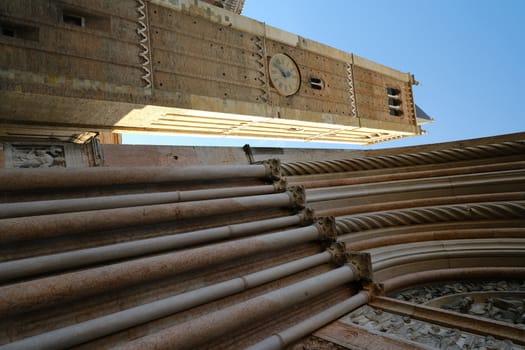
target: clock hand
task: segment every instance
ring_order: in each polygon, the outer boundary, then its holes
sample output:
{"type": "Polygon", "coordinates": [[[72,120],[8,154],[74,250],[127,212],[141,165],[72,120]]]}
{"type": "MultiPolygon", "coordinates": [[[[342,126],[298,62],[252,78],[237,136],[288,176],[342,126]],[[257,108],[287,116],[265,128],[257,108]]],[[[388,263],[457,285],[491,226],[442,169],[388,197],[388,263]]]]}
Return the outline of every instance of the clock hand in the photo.
{"type": "Polygon", "coordinates": [[[281,73],[283,77],[287,78],[291,76],[291,72],[289,71],[285,71],[281,66],[276,63],[274,63],[274,65],[281,73]]]}

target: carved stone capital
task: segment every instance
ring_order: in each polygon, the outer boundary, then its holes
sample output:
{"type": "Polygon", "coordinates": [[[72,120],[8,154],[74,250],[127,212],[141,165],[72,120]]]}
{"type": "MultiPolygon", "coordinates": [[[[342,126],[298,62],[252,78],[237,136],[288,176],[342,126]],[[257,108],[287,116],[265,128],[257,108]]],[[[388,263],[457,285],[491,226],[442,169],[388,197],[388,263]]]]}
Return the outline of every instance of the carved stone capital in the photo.
{"type": "Polygon", "coordinates": [[[349,252],[349,263],[353,265],[358,271],[361,280],[368,281],[373,281],[373,272],[372,268],[371,257],[369,253],[357,252],[349,252]]]}
{"type": "Polygon", "coordinates": [[[329,241],[335,241],[337,237],[334,217],[328,216],[326,217],[322,217],[316,218],[316,221],[315,226],[318,227],[320,240],[329,241]]]}
{"type": "Polygon", "coordinates": [[[286,190],[287,186],[287,182],[285,179],[281,178],[279,179],[274,180],[273,185],[275,192],[283,192],[286,190]]]}
{"type": "Polygon", "coordinates": [[[289,195],[295,208],[304,208],[306,204],[306,198],[305,191],[303,186],[290,186],[287,188],[287,192],[289,195]]]}
{"type": "Polygon", "coordinates": [[[314,219],[314,211],[311,209],[307,207],[303,209],[299,214],[302,220],[301,223],[301,225],[309,225],[313,223],[314,219]]]}
{"type": "Polygon", "coordinates": [[[384,290],[384,286],[382,283],[370,282],[365,282],[367,283],[363,283],[362,288],[367,291],[370,297],[379,296],[384,296],[385,294],[384,290]]]}
{"type": "Polygon", "coordinates": [[[346,250],[346,246],[344,242],[333,242],[327,249],[327,250],[332,256],[332,262],[338,266],[341,266],[347,263],[349,258],[346,250]]]}
{"type": "Polygon", "coordinates": [[[281,169],[280,160],[278,159],[270,159],[262,162],[266,169],[266,176],[272,179],[276,180],[281,178],[281,169]]]}

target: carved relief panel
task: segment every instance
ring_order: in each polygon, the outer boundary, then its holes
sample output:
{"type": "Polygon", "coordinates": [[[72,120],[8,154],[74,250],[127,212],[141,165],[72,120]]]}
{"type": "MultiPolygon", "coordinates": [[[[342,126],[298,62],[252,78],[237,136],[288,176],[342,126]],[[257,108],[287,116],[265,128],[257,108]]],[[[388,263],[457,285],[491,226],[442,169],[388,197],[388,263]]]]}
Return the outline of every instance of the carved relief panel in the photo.
{"type": "Polygon", "coordinates": [[[398,315],[368,306],[363,306],[344,317],[341,321],[367,330],[371,333],[384,335],[389,337],[400,338],[412,344],[422,345],[426,348],[444,349],[503,350],[519,350],[524,349],[522,346],[515,344],[509,340],[502,340],[489,336],[479,335],[440,325],[422,321],[406,316],[402,316],[398,315]]]}
{"type": "Polygon", "coordinates": [[[83,145],[78,145],[66,143],[6,143],[4,146],[4,166],[7,168],[54,168],[59,167],[63,168],[70,167],[81,167],[88,166],[89,162],[83,145]]]}

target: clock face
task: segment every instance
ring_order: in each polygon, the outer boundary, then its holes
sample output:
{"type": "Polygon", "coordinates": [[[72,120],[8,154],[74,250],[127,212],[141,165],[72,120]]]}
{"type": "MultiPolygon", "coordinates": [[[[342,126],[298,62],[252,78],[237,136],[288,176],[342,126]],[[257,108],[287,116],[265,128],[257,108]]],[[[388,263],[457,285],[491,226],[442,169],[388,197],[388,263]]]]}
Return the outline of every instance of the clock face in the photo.
{"type": "Polygon", "coordinates": [[[272,56],[269,62],[269,74],[272,85],[276,88],[279,93],[284,96],[289,96],[294,94],[299,90],[300,84],[300,75],[298,67],[290,57],[281,53],[279,53],[272,56]]]}

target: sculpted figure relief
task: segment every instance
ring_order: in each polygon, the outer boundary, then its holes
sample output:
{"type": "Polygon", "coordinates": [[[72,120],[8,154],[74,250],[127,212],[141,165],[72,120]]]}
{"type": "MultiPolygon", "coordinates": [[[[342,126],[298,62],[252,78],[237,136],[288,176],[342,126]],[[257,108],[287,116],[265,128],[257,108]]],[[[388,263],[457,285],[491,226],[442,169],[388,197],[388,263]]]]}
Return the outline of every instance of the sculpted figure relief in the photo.
{"type": "Polygon", "coordinates": [[[402,300],[408,301],[419,304],[426,303],[436,298],[447,295],[481,291],[499,291],[503,292],[506,291],[525,292],[525,281],[468,281],[466,282],[458,282],[439,285],[435,285],[421,286],[405,290],[395,293],[392,297],[402,300]]]}
{"type": "Polygon", "coordinates": [[[517,292],[523,294],[525,291],[525,282],[521,281],[471,281],[469,282],[462,282],[450,283],[442,285],[423,286],[399,292],[392,296],[398,299],[420,304],[428,304],[433,305],[433,301],[439,298],[456,294],[462,294],[448,300],[439,307],[455,312],[477,316],[514,324],[525,329],[525,299],[512,294],[504,295],[509,292],[517,292]],[[484,296],[485,293],[490,293],[492,295],[484,296]]]}
{"type": "Polygon", "coordinates": [[[18,146],[14,147],[13,158],[13,166],[19,168],[34,168],[57,167],[65,167],[65,156],[63,147],[59,146],[39,146],[35,145],[31,146],[18,146]]]}
{"type": "MultiPolygon", "coordinates": [[[[406,339],[423,345],[437,349],[458,350],[487,350],[491,349],[496,350],[525,350],[525,347],[514,344],[508,340],[502,340],[489,336],[485,336],[464,332],[460,330],[441,326],[436,324],[420,321],[407,316],[401,316],[370,307],[366,305],[355,310],[341,321],[366,329],[370,332],[380,334],[406,339]]],[[[472,308],[473,304],[471,298],[461,298],[454,308],[460,310],[468,307],[472,308]]],[[[491,301],[498,304],[499,302],[491,301]]]]}

